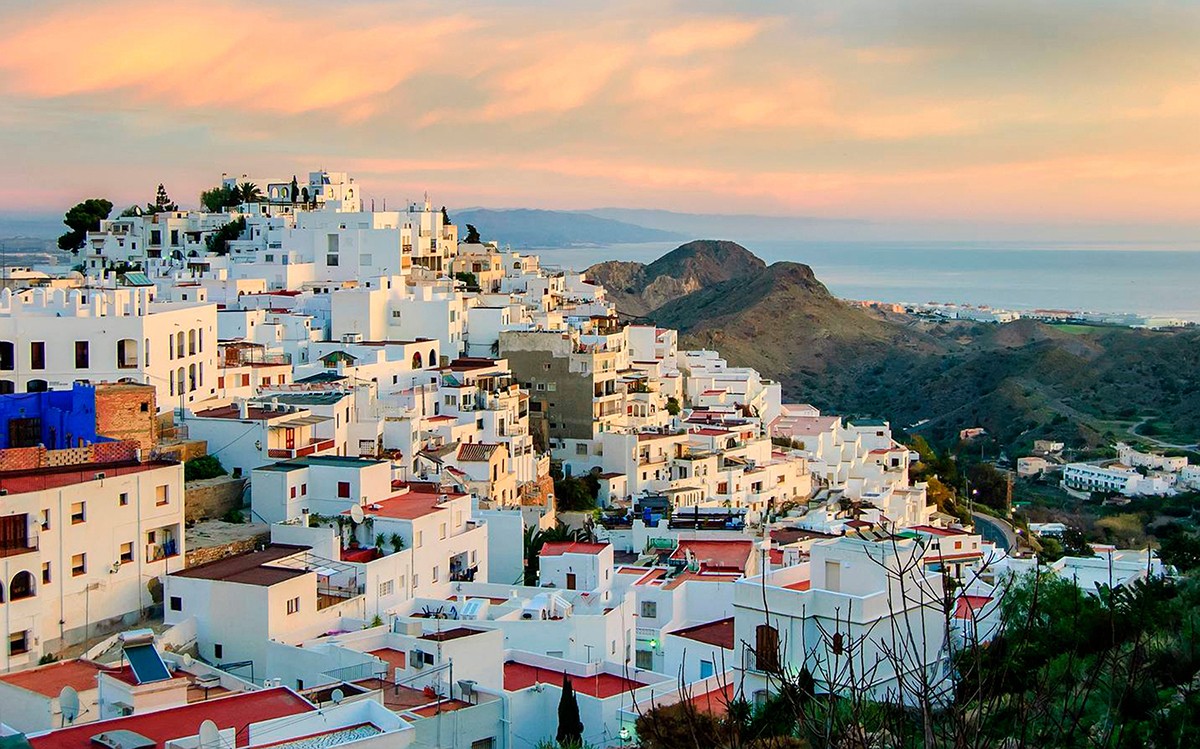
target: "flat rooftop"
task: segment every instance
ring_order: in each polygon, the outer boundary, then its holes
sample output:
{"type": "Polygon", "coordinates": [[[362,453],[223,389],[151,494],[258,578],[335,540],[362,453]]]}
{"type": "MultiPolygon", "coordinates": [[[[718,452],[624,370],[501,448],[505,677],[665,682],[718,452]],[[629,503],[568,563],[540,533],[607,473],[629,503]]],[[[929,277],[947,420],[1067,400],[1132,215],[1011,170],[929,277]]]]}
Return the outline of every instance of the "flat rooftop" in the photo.
{"type": "Polygon", "coordinates": [[[441,642],[463,638],[483,633],[485,630],[478,630],[465,627],[458,627],[444,631],[424,634],[418,638],[423,640],[441,642]]]}
{"type": "Polygon", "coordinates": [[[268,566],[273,562],[310,550],[311,547],[295,545],[273,544],[263,550],[250,552],[218,560],[173,573],[174,577],[192,578],[268,587],[307,573],[305,570],[268,566]]]}
{"type": "Polygon", "coordinates": [[[63,686],[70,686],[80,692],[97,689],[97,675],[106,669],[100,664],[80,659],[75,659],[1,675],[0,681],[51,698],[57,698],[63,686]]]}
{"type": "MultiPolygon", "coordinates": [[[[635,690],[648,684],[605,672],[591,676],[569,675],[574,689],[577,693],[604,699],[635,690]]],[[[541,683],[558,687],[562,685],[564,672],[552,669],[542,668],[514,661],[504,663],[503,684],[505,691],[519,691],[541,683]]]]}
{"type": "Polygon", "coordinates": [[[0,474],[0,490],[4,490],[11,495],[75,485],[98,480],[97,474],[102,473],[108,478],[133,474],[178,465],[172,461],[158,460],[157,461],[114,463],[95,463],[7,472],[0,474]]]}
{"type": "Polygon", "coordinates": [[[27,738],[33,749],[93,749],[92,737],[98,734],[120,730],[134,732],[154,742],[161,748],[169,740],[198,734],[201,723],[210,719],[221,729],[234,729],[238,746],[248,743],[248,728],[250,724],[315,711],[314,706],[287,688],[281,687],[242,693],[180,707],[74,726],[27,738]]]}

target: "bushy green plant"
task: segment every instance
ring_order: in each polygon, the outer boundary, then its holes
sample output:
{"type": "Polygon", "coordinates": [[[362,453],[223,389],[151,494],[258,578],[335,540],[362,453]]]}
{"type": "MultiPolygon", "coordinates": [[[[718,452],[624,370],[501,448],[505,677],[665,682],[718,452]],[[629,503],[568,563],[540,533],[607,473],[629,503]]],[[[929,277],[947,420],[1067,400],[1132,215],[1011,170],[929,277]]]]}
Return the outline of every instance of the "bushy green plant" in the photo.
{"type": "Polygon", "coordinates": [[[188,460],[184,465],[185,473],[185,481],[214,478],[228,474],[216,456],[206,455],[188,460]]]}

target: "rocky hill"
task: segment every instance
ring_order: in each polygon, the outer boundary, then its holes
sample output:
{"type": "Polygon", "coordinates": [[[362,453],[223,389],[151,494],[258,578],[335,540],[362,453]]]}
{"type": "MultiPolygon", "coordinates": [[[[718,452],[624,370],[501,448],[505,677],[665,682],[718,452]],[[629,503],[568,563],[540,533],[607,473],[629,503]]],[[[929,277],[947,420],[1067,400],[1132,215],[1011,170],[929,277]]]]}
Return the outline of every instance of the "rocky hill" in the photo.
{"type": "Polygon", "coordinates": [[[588,272],[606,286],[621,313],[643,316],[681,331],[681,347],[718,349],[734,364],[754,367],[783,383],[786,397],[845,414],[883,416],[901,428],[924,421],[921,429],[937,441],[951,441],[961,428],[983,426],[1004,445],[1018,448],[1045,436],[1096,447],[1137,424],[1162,440],[1190,444],[1200,438],[1200,331],[1146,331],[1112,327],[1060,328],[1025,319],[1005,325],[959,322],[935,324],[904,316],[878,314],[835,299],[806,264],[790,263],[767,265],[734,242],[690,242],[653,263],[602,263],[588,272]]]}
{"type": "Polygon", "coordinates": [[[748,250],[734,242],[718,240],[697,240],[684,244],[648,265],[635,262],[609,261],[588,268],[588,276],[603,285],[622,313],[635,316],[645,315],[670,301],[733,279],[756,276],[766,268],[766,264],[748,250]]]}

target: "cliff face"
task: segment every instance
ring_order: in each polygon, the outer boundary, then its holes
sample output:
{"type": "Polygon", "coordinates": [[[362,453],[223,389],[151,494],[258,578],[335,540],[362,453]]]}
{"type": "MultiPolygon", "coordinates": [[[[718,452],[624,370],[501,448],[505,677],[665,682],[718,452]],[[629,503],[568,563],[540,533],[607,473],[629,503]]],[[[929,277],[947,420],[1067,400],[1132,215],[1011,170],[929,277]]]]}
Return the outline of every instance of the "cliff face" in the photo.
{"type": "Polygon", "coordinates": [[[734,365],[749,366],[782,383],[787,400],[805,401],[839,414],[883,416],[900,428],[928,419],[923,432],[936,439],[953,440],[960,428],[982,426],[1003,444],[1022,445],[1043,437],[1096,446],[1110,440],[1113,424],[1134,423],[1149,413],[1148,427],[1161,438],[1190,443],[1200,437],[1200,331],[1155,332],[1116,328],[1069,330],[1024,319],[1001,326],[963,321],[930,325],[904,316],[888,316],[844,303],[832,295],[805,264],[783,262],[769,266],[734,242],[690,242],[651,264],[605,262],[589,270],[589,276],[606,286],[619,311],[680,330],[680,348],[717,348],[734,365]]]}

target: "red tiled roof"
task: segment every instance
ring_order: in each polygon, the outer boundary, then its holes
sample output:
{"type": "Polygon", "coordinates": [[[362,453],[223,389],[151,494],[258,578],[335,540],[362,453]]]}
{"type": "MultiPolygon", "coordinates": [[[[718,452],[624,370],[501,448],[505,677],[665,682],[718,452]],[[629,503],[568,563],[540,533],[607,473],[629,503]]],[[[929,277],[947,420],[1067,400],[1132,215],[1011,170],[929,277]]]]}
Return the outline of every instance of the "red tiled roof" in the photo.
{"type": "Polygon", "coordinates": [[[442,510],[439,494],[422,492],[414,492],[410,491],[375,503],[376,508],[365,507],[364,512],[369,516],[406,520],[416,519],[433,513],[442,510]]]}
{"type": "Polygon", "coordinates": [[[597,554],[610,546],[606,543],[568,542],[548,542],[543,545],[539,553],[540,557],[553,556],[557,556],[566,553],[588,554],[592,555],[597,554]]]}
{"type": "Polygon", "coordinates": [[[168,741],[197,734],[203,720],[213,720],[220,730],[235,728],[235,743],[240,747],[248,743],[248,726],[253,723],[315,711],[315,707],[288,689],[281,687],[257,691],[245,692],[174,708],[69,727],[40,736],[32,736],[27,739],[34,749],[92,749],[91,738],[97,734],[119,730],[132,731],[149,739],[161,747],[168,741]]]}
{"type": "Polygon", "coordinates": [[[690,702],[699,712],[709,714],[719,718],[727,714],[728,706],[736,699],[736,686],[731,678],[721,686],[706,693],[691,697],[690,702]]]}
{"type": "Polygon", "coordinates": [[[69,685],[80,692],[97,689],[97,674],[105,669],[99,664],[81,659],[74,659],[31,669],[0,675],[0,681],[48,697],[57,697],[62,688],[69,685]]]}
{"type": "Polygon", "coordinates": [[[743,576],[739,573],[700,573],[686,572],[677,576],[665,585],[663,589],[671,590],[687,582],[735,582],[743,576]]]}
{"type": "Polygon", "coordinates": [[[460,445],[457,454],[457,460],[465,462],[488,462],[499,447],[499,444],[477,443],[465,443],[460,445]]]}
{"type": "Polygon", "coordinates": [[[926,525],[911,526],[910,530],[917,532],[940,536],[945,536],[968,535],[964,530],[942,528],[926,525]]]}
{"type": "Polygon", "coordinates": [[[670,632],[670,634],[723,648],[731,651],[735,645],[734,626],[734,619],[730,617],[670,632]]]}
{"type": "Polygon", "coordinates": [[[691,433],[706,436],[723,436],[731,434],[732,432],[728,430],[711,428],[702,428],[691,433]]]}
{"type": "MultiPolygon", "coordinates": [[[[604,672],[593,676],[582,676],[570,675],[574,692],[596,698],[605,699],[646,686],[647,684],[604,672]]],[[[503,679],[505,691],[519,691],[541,683],[553,686],[561,686],[563,679],[563,672],[550,669],[541,668],[509,660],[504,665],[503,679]]]]}

